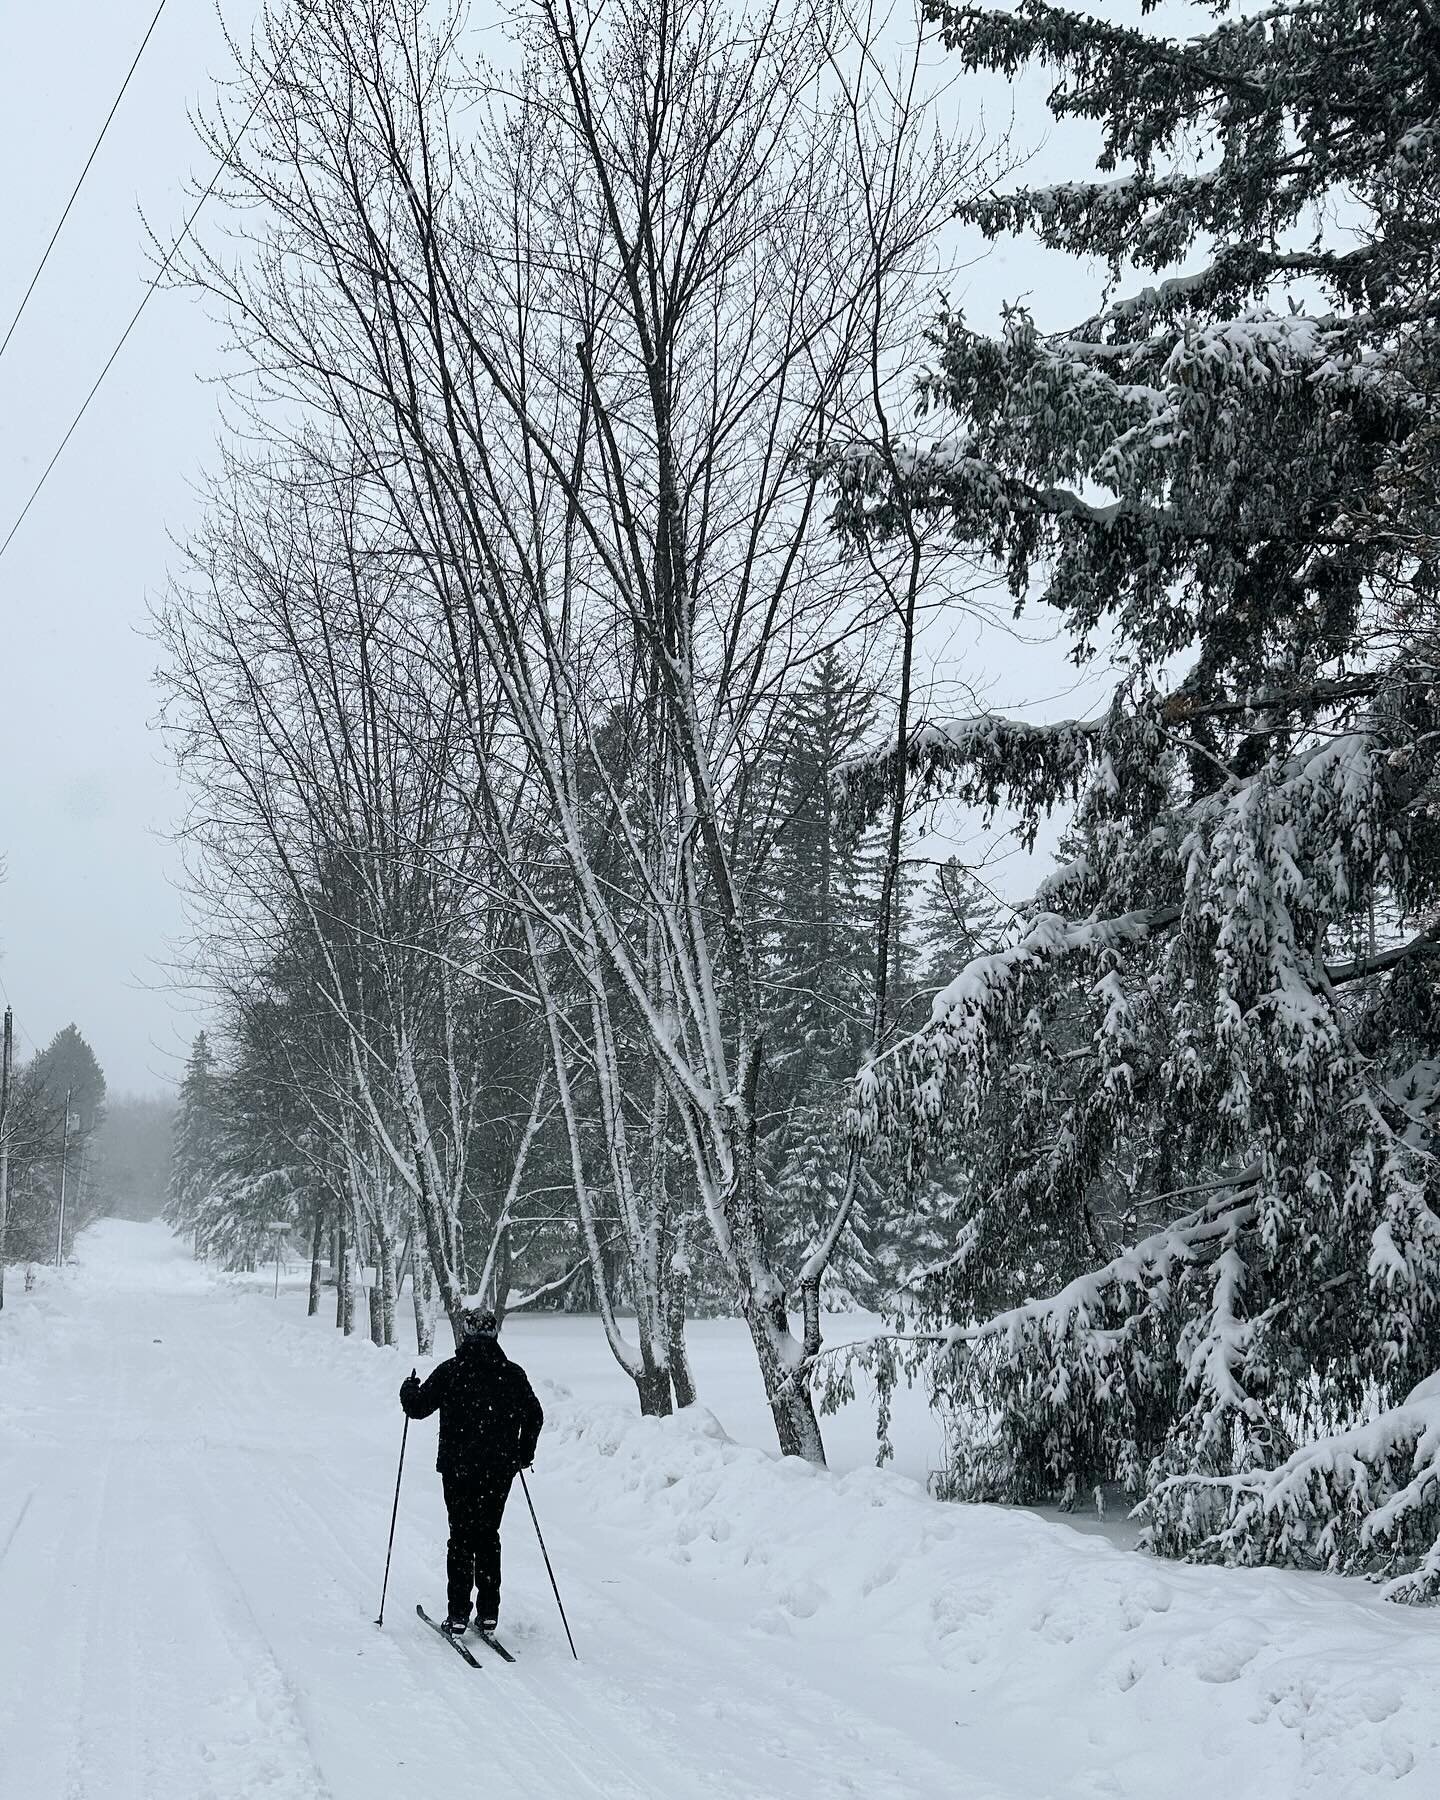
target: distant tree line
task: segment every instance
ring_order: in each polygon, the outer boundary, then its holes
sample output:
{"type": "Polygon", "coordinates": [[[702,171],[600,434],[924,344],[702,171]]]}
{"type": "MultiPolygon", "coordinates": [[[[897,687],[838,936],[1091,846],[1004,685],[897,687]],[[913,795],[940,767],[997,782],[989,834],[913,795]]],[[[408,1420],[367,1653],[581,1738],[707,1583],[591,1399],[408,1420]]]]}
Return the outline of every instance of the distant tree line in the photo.
{"type": "Polygon", "coordinates": [[[106,1080],[86,1039],[72,1023],[57,1033],[47,1046],[16,1068],[5,1127],[8,1144],[8,1202],[0,1245],[0,1282],[6,1263],[51,1263],[67,1254],[75,1236],[105,1208],[105,1186],[98,1145],[106,1114],[106,1080]],[[66,1205],[62,1246],[60,1207],[63,1162],[66,1205]],[[66,1129],[67,1096],[70,1122],[66,1129]]]}
{"type": "Polygon", "coordinates": [[[106,1078],[86,1038],[73,1023],[60,1030],[44,1048],[16,1066],[2,1133],[8,1150],[8,1207],[0,1221],[0,1297],[6,1264],[50,1263],[68,1257],[77,1236],[100,1215],[146,1220],[159,1216],[165,1203],[172,1147],[173,1102],[166,1096],[108,1094],[106,1078]],[[65,1200],[62,1236],[60,1207],[63,1168],[65,1200]]]}
{"type": "Polygon", "coordinates": [[[171,1094],[118,1093],[110,1091],[97,1140],[100,1191],[105,1215],[144,1222],[160,1217],[165,1207],[170,1168],[175,1101],[171,1094]]]}

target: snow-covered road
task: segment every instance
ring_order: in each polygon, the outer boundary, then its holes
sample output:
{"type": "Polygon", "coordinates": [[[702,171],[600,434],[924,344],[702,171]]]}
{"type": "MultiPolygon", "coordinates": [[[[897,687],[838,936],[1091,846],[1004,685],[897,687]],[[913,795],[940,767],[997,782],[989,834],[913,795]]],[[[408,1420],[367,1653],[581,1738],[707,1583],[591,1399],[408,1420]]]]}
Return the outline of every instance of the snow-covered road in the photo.
{"type": "Polygon", "coordinates": [[[413,1428],[385,1631],[373,1627],[399,1432],[397,1359],[303,1319],[303,1302],[208,1278],[162,1228],[108,1222],[86,1237],[81,1263],[0,1314],[0,1796],[8,1800],[359,1800],[478,1792],[510,1797],[865,1796],[865,1800],[1243,1796],[1440,1795],[1440,1618],[1382,1607],[1367,1590],[1297,1577],[1166,1568],[1025,1515],[934,1506],[900,1478],[862,1470],[836,1479],[729,1442],[704,1414],[659,1426],[540,1387],[551,1416],[534,1485],[582,1653],[572,1664],[519,1494],[507,1521],[504,1632],[522,1661],[470,1671],[413,1618],[414,1600],[440,1605],[444,1524],[429,1428],[413,1428]]]}

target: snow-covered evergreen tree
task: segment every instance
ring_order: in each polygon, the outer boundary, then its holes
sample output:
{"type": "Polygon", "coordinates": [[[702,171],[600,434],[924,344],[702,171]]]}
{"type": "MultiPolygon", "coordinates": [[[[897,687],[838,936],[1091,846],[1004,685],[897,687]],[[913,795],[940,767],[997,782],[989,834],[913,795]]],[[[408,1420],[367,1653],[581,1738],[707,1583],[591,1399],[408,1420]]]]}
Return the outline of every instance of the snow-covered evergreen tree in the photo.
{"type": "Polygon", "coordinates": [[[276,1071],[273,1049],[275,1003],[252,1007],[236,1019],[237,1032],[224,1065],[219,1062],[206,1032],[196,1035],[183,1077],[173,1131],[166,1221],[189,1235],[196,1252],[230,1270],[252,1269],[275,1253],[276,1224],[312,1223],[317,1182],[313,1165],[323,1154],[324,1137],[314,1129],[314,1111],[276,1071]]]}
{"type": "Polygon", "coordinates": [[[68,1099],[71,1116],[70,1131],[73,1141],[82,1146],[104,1120],[106,1080],[90,1044],[73,1022],[56,1033],[48,1045],[35,1056],[31,1070],[33,1080],[59,1121],[68,1099]]]}
{"type": "MultiPolygon", "coordinates": [[[[1099,121],[1104,145],[1096,178],[989,198],[969,211],[989,235],[1033,229],[1049,246],[1110,265],[1113,290],[1095,316],[1049,336],[1018,306],[994,339],[946,316],[923,393],[939,428],[911,449],[907,495],[997,562],[1016,596],[1056,608],[1083,656],[1107,630],[1126,673],[1103,717],[1045,727],[988,718],[932,722],[850,774],[851,802],[863,813],[881,804],[894,758],[970,803],[1013,805],[1033,826],[1050,807],[1075,803],[1076,855],[1045,884],[1010,946],[968,962],[936,996],[929,1022],[861,1077],[851,1111],[854,1135],[903,1147],[912,1175],[962,1147],[973,1165],[969,1204],[927,1292],[952,1393],[975,1397],[992,1428],[956,1452],[987,1491],[1022,1496],[1114,1476],[1145,1490],[1153,1542],[1172,1553],[1386,1571],[1401,1598],[1440,1593],[1434,1372],[1440,1363],[1440,1228],[1433,1120],[1440,1094],[1437,560],[1437,257],[1440,251],[1440,30],[1429,5],[1283,0],[1249,16],[1223,4],[1199,6],[1200,35],[1175,41],[1026,0],[1013,10],[937,8],[944,36],[967,68],[1012,72],[1033,59],[1058,70],[1052,112],[1099,121]]],[[[855,535],[886,532],[897,513],[881,470],[860,456],[842,468],[844,525],[855,535]]]]}
{"type": "Polygon", "coordinates": [[[902,997],[902,1020],[906,1023],[917,1022],[917,1009],[926,1017],[935,991],[953,976],[955,969],[975,957],[1001,947],[1011,913],[958,856],[953,855],[938,864],[918,892],[913,907],[914,950],[909,991],[902,997]]]}
{"type": "MultiPolygon", "coordinates": [[[[937,1264],[943,1263],[957,1227],[962,1230],[969,1204],[970,1159],[963,1153],[938,1160],[918,1183],[907,1184],[904,1169],[886,1164],[876,1173],[886,1188],[874,1253],[880,1295],[903,1326],[915,1291],[924,1291],[937,1264]]],[[[935,992],[972,958],[1001,948],[1012,915],[958,857],[953,855],[937,865],[917,893],[913,906],[913,945],[906,982],[898,996],[900,1028],[908,1033],[928,1018],[935,992]]]]}
{"type": "Polygon", "coordinates": [[[200,1211],[217,1176],[219,1122],[218,1077],[207,1034],[202,1030],[194,1038],[180,1085],[178,1103],[172,1130],[171,1158],[164,1218],[169,1224],[193,1237],[200,1211]]]}
{"type": "MultiPolygon", "coordinates": [[[[823,654],[784,710],[776,753],[758,781],[755,834],[772,842],[757,858],[762,871],[756,907],[766,980],[766,1031],[770,1054],[761,1118],[761,1152],[770,1193],[768,1217],[772,1243],[787,1263],[802,1258],[840,1202],[847,1179],[848,1146],[834,1124],[845,1083],[868,1042],[873,1004],[876,924],[883,854],[871,841],[845,833],[840,819],[835,777],[874,720],[874,694],[834,648],[823,654]]],[[[873,1182],[866,1185],[824,1284],[828,1303],[839,1306],[873,1296],[874,1274],[866,1240],[872,1229],[873,1182]]]]}
{"type": "Polygon", "coordinates": [[[10,1199],[5,1237],[5,1255],[12,1260],[50,1260],[56,1252],[63,1164],[65,1193],[65,1246],[97,1215],[103,1195],[95,1135],[105,1119],[106,1080],[90,1045],[74,1023],[62,1028],[16,1077],[12,1106],[10,1157],[10,1199]]]}

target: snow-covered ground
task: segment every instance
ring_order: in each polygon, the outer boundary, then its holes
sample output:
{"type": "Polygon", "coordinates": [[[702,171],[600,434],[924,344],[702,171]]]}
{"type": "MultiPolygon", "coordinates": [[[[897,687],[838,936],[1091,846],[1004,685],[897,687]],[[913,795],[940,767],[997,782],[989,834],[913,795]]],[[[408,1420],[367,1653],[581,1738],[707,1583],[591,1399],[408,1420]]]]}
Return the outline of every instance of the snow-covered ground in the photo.
{"type": "MultiPolygon", "coordinates": [[[[575,1320],[516,1320],[507,1347],[536,1374],[550,1418],[532,1484],[583,1657],[572,1664],[520,1496],[507,1519],[504,1631],[522,1660],[471,1672],[413,1618],[414,1600],[441,1605],[444,1529],[430,1423],[412,1428],[385,1630],[373,1626],[400,1432],[395,1389],[409,1362],[304,1319],[303,1291],[212,1280],[158,1227],[106,1222],[85,1238],[80,1263],[26,1296],[12,1275],[0,1324],[0,1795],[6,1800],[384,1800],[480,1792],[513,1800],[808,1796],[1233,1800],[1440,1794],[1440,1616],[1383,1606],[1370,1589],[1323,1578],[1176,1568],[1028,1514],[935,1505],[905,1476],[866,1469],[863,1421],[832,1422],[830,1437],[850,1471],[829,1476],[767,1454],[759,1395],[729,1326],[697,1329],[697,1362],[711,1412],[659,1424],[630,1416],[598,1332],[575,1320]]],[[[931,1453],[913,1415],[900,1462],[918,1471],[931,1453]]]]}

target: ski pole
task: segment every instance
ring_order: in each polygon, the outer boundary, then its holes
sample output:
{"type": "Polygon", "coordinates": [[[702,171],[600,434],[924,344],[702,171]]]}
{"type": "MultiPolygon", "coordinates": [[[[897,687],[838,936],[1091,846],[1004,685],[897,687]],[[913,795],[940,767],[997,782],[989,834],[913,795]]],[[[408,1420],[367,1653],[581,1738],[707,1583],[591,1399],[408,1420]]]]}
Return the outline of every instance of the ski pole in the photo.
{"type": "MultiPolygon", "coordinates": [[[[408,1431],[409,1417],[407,1413],[402,1431],[402,1438],[387,1552],[379,1613],[375,1622],[377,1626],[383,1628],[383,1615],[388,1583],[398,1511],[398,1505],[408,1431]]],[[[412,1379],[417,1373],[412,1367],[412,1379]]]]}
{"type": "Polygon", "coordinates": [[[578,1661],[578,1656],[559,1593],[558,1586],[548,1554],[523,1469],[519,1473],[532,1520],[534,1524],[548,1575],[554,1592],[573,1658],[578,1661]]]}

